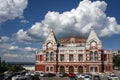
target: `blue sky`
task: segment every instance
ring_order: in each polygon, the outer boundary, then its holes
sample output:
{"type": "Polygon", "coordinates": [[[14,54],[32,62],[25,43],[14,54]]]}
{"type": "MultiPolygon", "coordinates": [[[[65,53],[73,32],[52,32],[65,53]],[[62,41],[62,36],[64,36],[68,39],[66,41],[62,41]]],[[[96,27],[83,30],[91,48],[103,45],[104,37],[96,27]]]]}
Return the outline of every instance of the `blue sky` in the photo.
{"type": "Polygon", "coordinates": [[[120,1],[119,0],[113,1],[115,0],[101,0],[99,1],[93,0],[46,0],[0,0],[0,56],[7,61],[12,62],[22,61],[27,62],[34,62],[35,60],[35,51],[42,49],[41,45],[46,38],[48,34],[50,29],[53,29],[57,38],[60,39],[58,38],[74,35],[81,35],[88,36],[89,30],[91,26],[94,26],[95,30],[102,42],[102,48],[105,49],[110,49],[114,51],[120,49],[120,20],[119,13],[120,15],[119,5],[120,1]]]}

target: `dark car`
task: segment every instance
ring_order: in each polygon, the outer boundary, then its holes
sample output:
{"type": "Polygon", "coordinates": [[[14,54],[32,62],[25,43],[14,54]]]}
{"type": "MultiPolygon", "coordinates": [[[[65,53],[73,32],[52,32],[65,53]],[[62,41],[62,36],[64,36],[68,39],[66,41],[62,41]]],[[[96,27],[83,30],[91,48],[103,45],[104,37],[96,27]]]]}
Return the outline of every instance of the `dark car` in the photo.
{"type": "Polygon", "coordinates": [[[77,77],[76,76],[73,76],[69,77],[69,80],[77,80],[77,77]]]}
{"type": "Polygon", "coordinates": [[[3,80],[4,78],[4,74],[0,73],[0,80],[3,80]]]}
{"type": "Polygon", "coordinates": [[[93,78],[93,80],[101,80],[100,76],[98,75],[94,75],[93,78]]]}
{"type": "Polygon", "coordinates": [[[59,73],[59,77],[67,77],[67,73],[59,73]]]}
{"type": "Polygon", "coordinates": [[[57,75],[53,73],[46,73],[47,74],[44,76],[48,77],[52,77],[57,75]]]}

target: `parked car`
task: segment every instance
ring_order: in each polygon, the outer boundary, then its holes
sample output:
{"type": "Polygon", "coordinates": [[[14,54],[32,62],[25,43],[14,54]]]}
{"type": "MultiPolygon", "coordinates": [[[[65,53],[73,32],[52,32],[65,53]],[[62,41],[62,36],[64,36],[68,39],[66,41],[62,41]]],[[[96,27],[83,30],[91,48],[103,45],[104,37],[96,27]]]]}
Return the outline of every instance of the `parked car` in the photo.
{"type": "Polygon", "coordinates": [[[22,75],[15,75],[17,76],[13,76],[12,79],[13,80],[17,80],[17,79],[21,80],[26,79],[26,77],[22,75]]]}
{"type": "Polygon", "coordinates": [[[0,80],[3,80],[4,78],[4,74],[0,73],[0,80]]]}
{"type": "Polygon", "coordinates": [[[111,74],[108,76],[108,80],[119,80],[119,79],[115,74],[111,74]]]}
{"type": "Polygon", "coordinates": [[[48,77],[52,77],[57,75],[53,73],[52,73],[46,73],[45,76],[48,77]]]}
{"type": "Polygon", "coordinates": [[[68,75],[66,76],[70,77],[77,76],[73,73],[66,74],[68,75]]]}
{"type": "Polygon", "coordinates": [[[38,71],[34,72],[34,76],[40,76],[40,72],[36,72],[38,71]]]}
{"type": "Polygon", "coordinates": [[[45,75],[45,73],[44,72],[40,72],[40,77],[44,77],[45,75]]]}
{"type": "Polygon", "coordinates": [[[69,80],[77,80],[77,77],[76,76],[73,76],[69,77],[69,80]]]}
{"type": "Polygon", "coordinates": [[[100,76],[98,75],[94,75],[93,78],[93,80],[101,80],[100,76]]]}
{"type": "Polygon", "coordinates": [[[59,73],[59,77],[67,77],[67,73],[61,72],[63,73],[59,73]]]}
{"type": "Polygon", "coordinates": [[[87,75],[92,79],[92,74],[88,73],[84,74],[87,75]]]}
{"type": "Polygon", "coordinates": [[[89,75],[85,75],[84,78],[84,80],[91,80],[91,79],[89,75]]]}
{"type": "Polygon", "coordinates": [[[85,74],[78,74],[76,75],[78,79],[83,78],[84,78],[85,74]]]}

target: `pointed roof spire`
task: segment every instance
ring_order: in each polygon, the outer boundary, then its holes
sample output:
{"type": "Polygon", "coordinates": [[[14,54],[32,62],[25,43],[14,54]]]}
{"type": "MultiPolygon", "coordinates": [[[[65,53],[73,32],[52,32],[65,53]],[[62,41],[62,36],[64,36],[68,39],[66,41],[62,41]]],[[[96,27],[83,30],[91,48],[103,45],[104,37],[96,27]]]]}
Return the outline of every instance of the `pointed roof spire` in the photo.
{"type": "Polygon", "coordinates": [[[95,27],[91,26],[91,30],[94,30],[94,28],[95,27]]]}
{"type": "Polygon", "coordinates": [[[56,39],[56,38],[52,29],[50,29],[50,32],[46,40],[47,41],[51,41],[55,43],[57,42],[56,39]]]}
{"type": "Polygon", "coordinates": [[[88,42],[91,40],[96,40],[100,41],[97,35],[94,30],[94,28],[95,27],[91,26],[89,35],[87,41],[88,42]]]}

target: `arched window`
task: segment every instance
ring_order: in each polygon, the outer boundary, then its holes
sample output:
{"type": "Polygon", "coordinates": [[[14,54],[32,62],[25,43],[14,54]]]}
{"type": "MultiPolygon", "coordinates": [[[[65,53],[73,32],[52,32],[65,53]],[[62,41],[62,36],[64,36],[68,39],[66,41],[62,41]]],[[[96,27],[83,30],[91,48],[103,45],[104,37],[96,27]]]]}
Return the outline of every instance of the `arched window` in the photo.
{"type": "Polygon", "coordinates": [[[78,73],[83,73],[83,66],[79,66],[78,69],[78,73]]]}
{"type": "Polygon", "coordinates": [[[54,55],[52,51],[50,54],[50,61],[54,61],[54,55]]]}
{"type": "Polygon", "coordinates": [[[49,61],[49,52],[47,52],[46,55],[46,61],[49,61]]]}
{"type": "Polygon", "coordinates": [[[69,68],[69,73],[74,73],[74,68],[75,67],[71,66],[69,68]]]}
{"type": "Polygon", "coordinates": [[[93,61],[93,53],[94,52],[90,51],[90,61],[93,61]]]}
{"type": "Polygon", "coordinates": [[[96,62],[98,59],[98,52],[96,50],[94,53],[94,58],[96,62]]]}
{"type": "Polygon", "coordinates": [[[97,72],[98,70],[99,69],[95,66],[92,66],[90,69],[91,72],[97,72]]]}
{"type": "Polygon", "coordinates": [[[64,66],[60,66],[60,73],[64,73],[65,71],[65,70],[64,66]]]}
{"type": "Polygon", "coordinates": [[[49,71],[49,67],[46,67],[46,71],[49,71]]]}
{"type": "Polygon", "coordinates": [[[53,72],[53,67],[50,67],[50,71],[53,72]]]}

